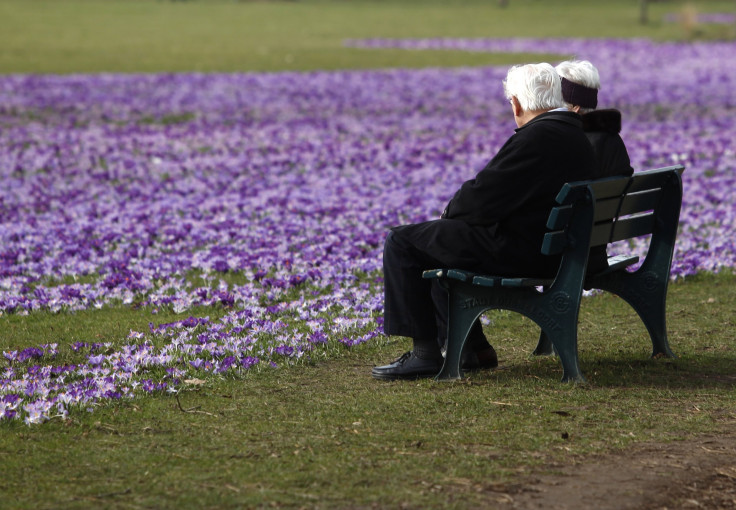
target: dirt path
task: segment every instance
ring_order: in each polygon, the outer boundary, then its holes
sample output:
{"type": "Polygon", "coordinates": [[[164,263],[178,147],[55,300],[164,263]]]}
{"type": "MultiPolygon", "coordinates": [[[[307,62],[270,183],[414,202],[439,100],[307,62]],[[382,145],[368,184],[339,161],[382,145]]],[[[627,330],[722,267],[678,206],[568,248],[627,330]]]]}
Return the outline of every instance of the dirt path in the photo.
{"type": "Polygon", "coordinates": [[[736,509],[736,432],[668,444],[648,443],[637,445],[624,452],[600,457],[589,457],[554,470],[557,474],[540,476],[528,483],[498,488],[494,498],[501,508],[528,509],[582,509],[611,510],[736,509]]]}

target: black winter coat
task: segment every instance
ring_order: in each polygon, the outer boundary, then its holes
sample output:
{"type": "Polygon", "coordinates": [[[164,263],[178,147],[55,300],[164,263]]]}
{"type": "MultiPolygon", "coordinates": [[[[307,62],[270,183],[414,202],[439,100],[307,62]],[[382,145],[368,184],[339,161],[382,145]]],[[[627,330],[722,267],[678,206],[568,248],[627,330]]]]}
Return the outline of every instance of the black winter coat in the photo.
{"type": "MultiPolygon", "coordinates": [[[[621,130],[621,113],[613,109],[603,109],[590,112],[582,115],[583,129],[592,145],[598,161],[598,173],[595,177],[630,176],[634,173],[630,163],[630,158],[624,143],[619,134],[621,130]]],[[[605,247],[596,247],[591,249],[588,265],[588,272],[595,272],[606,267],[607,253],[605,247]]]]}
{"type": "Polygon", "coordinates": [[[598,171],[593,149],[583,130],[580,116],[572,112],[556,111],[539,115],[517,130],[487,165],[471,180],[464,183],[449,203],[441,219],[393,228],[395,235],[401,236],[419,250],[433,258],[446,267],[455,267],[501,275],[520,275],[553,276],[560,258],[541,255],[541,247],[550,208],[555,204],[555,198],[564,183],[593,177],[598,171]]]}
{"type": "Polygon", "coordinates": [[[633,170],[627,150],[619,134],[621,130],[621,113],[613,109],[596,110],[582,115],[583,129],[592,145],[599,163],[599,174],[595,177],[628,176],[633,175],[633,170]]]}

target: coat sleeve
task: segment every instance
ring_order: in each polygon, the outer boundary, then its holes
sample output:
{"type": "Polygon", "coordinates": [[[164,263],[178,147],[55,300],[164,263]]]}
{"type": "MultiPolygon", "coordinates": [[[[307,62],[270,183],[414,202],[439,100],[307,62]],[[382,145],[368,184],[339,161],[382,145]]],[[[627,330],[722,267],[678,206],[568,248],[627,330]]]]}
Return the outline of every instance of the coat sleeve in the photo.
{"type": "Polygon", "coordinates": [[[633,169],[630,162],[630,157],[623,141],[617,133],[616,135],[609,137],[608,141],[601,148],[601,152],[597,154],[603,175],[600,177],[622,175],[629,176],[633,174],[633,169]]]}
{"type": "Polygon", "coordinates": [[[514,214],[518,204],[522,204],[535,194],[540,183],[539,173],[546,161],[542,150],[533,144],[525,143],[518,133],[511,137],[491,161],[472,179],[463,183],[446,208],[443,214],[445,218],[462,220],[472,225],[490,225],[501,222],[505,218],[514,214]]]}

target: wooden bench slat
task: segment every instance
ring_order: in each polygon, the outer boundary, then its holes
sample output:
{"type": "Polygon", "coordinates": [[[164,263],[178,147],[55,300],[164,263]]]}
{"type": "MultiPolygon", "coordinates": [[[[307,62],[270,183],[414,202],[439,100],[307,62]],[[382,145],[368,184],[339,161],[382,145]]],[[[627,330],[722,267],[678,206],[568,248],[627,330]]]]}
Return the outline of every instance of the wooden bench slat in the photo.
{"type": "Polygon", "coordinates": [[[453,279],[460,281],[467,282],[471,282],[473,278],[477,273],[456,269],[449,269],[447,272],[447,277],[453,279]]]}
{"type": "Polygon", "coordinates": [[[633,192],[629,192],[623,200],[619,214],[619,216],[624,216],[652,210],[656,208],[660,201],[662,196],[662,189],[660,188],[650,190],[633,192]]]}
{"type": "MultiPolygon", "coordinates": [[[[606,245],[610,243],[630,238],[640,237],[652,233],[654,226],[654,212],[649,212],[640,215],[622,218],[615,222],[610,221],[598,224],[593,227],[591,234],[590,247],[606,245]]],[[[546,255],[555,255],[563,252],[570,241],[567,232],[563,231],[547,232],[543,238],[542,253],[546,255]]]]}
{"type": "MultiPolygon", "coordinates": [[[[628,192],[636,192],[646,189],[661,188],[668,184],[673,177],[671,172],[667,172],[666,169],[661,169],[664,171],[647,171],[635,173],[632,178],[632,182],[628,189],[628,192]]],[[[682,172],[682,167],[667,167],[681,174],[682,172]]]]}
{"type": "Polygon", "coordinates": [[[662,193],[662,189],[656,189],[627,194],[623,199],[619,197],[605,199],[597,201],[594,218],[594,222],[597,223],[615,218],[618,216],[625,216],[652,210],[656,207],[660,200],[662,193]]]}
{"type": "MultiPolygon", "coordinates": [[[[553,279],[522,277],[513,277],[515,278],[487,275],[480,275],[464,271],[456,270],[437,269],[424,271],[423,278],[448,278],[471,283],[475,285],[486,287],[495,287],[499,286],[508,287],[539,287],[548,286],[553,283],[553,279]],[[472,274],[472,280],[469,279],[472,274]]],[[[608,258],[608,264],[606,268],[592,276],[598,276],[630,266],[639,261],[639,256],[617,255],[608,258]]]]}
{"type": "Polygon", "coordinates": [[[550,232],[546,233],[544,237],[541,252],[546,255],[556,255],[562,253],[568,245],[569,239],[568,241],[567,231],[561,230],[560,231],[550,232]]]}
{"type": "Polygon", "coordinates": [[[565,184],[557,196],[557,204],[569,204],[575,201],[579,192],[578,187],[583,186],[590,186],[597,200],[619,196],[625,192],[629,193],[654,188],[660,188],[670,181],[673,170],[681,176],[685,168],[680,164],[659,169],[638,172],[630,177],[612,177],[600,179],[596,181],[579,181],[565,184]]]}
{"type": "Polygon", "coordinates": [[[539,287],[548,286],[552,284],[554,280],[552,279],[530,278],[503,278],[501,281],[501,285],[504,287],[539,287]]]}
{"type": "MultiPolygon", "coordinates": [[[[624,216],[652,210],[657,206],[662,194],[662,190],[658,187],[657,189],[641,191],[625,195],[623,199],[619,196],[597,200],[595,209],[594,222],[599,223],[616,218],[618,216],[624,216]]],[[[550,231],[561,230],[568,224],[573,209],[571,205],[562,205],[552,209],[546,226],[550,231]]]]}
{"type": "Polygon", "coordinates": [[[441,278],[445,276],[445,270],[443,269],[433,269],[431,270],[427,270],[423,271],[423,275],[422,273],[423,278],[428,279],[441,278]]]}
{"type": "Polygon", "coordinates": [[[444,278],[448,278],[464,282],[472,282],[473,279],[478,273],[457,269],[434,269],[432,270],[427,270],[423,271],[422,277],[426,279],[444,278]]]}
{"type": "Polygon", "coordinates": [[[579,181],[565,184],[557,195],[556,200],[558,204],[563,205],[571,204],[577,200],[582,188],[591,188],[597,199],[619,196],[625,191],[629,184],[630,177],[609,177],[594,182],[588,181],[579,181]]]}
{"type": "Polygon", "coordinates": [[[630,183],[630,177],[610,177],[589,183],[590,188],[592,189],[593,193],[597,200],[613,197],[618,197],[626,191],[630,183]]]}
{"type": "Polygon", "coordinates": [[[563,206],[558,206],[552,209],[546,225],[547,229],[554,231],[564,229],[568,223],[573,210],[572,205],[561,205],[563,206]]]}
{"type": "Polygon", "coordinates": [[[495,287],[499,285],[502,279],[503,278],[496,276],[480,275],[474,277],[472,283],[479,286],[486,287],[495,287]]]}
{"type": "Polygon", "coordinates": [[[637,263],[639,260],[639,256],[619,255],[618,256],[608,257],[608,267],[601,271],[595,274],[594,276],[599,276],[613,272],[630,266],[637,263]]]}
{"type": "Polygon", "coordinates": [[[641,215],[620,219],[616,222],[596,225],[592,229],[590,246],[600,246],[626,239],[638,237],[652,233],[654,226],[654,214],[651,212],[641,215]]]}

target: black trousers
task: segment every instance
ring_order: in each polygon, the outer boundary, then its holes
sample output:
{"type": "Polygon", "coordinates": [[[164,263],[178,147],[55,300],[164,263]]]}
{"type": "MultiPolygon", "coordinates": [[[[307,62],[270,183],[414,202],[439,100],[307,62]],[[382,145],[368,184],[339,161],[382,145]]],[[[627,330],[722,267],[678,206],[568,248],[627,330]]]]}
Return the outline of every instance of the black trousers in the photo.
{"type": "MultiPolygon", "coordinates": [[[[439,347],[445,344],[447,334],[448,295],[446,291],[434,279],[423,279],[422,274],[424,270],[446,267],[446,264],[417,249],[394,232],[390,230],[385,241],[383,258],[384,280],[384,334],[409,337],[413,339],[415,352],[420,356],[433,357],[439,356],[439,347]]],[[[469,349],[478,350],[489,346],[478,320],[473,325],[466,345],[469,349]]]]}

